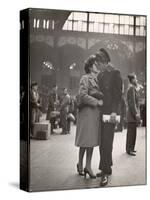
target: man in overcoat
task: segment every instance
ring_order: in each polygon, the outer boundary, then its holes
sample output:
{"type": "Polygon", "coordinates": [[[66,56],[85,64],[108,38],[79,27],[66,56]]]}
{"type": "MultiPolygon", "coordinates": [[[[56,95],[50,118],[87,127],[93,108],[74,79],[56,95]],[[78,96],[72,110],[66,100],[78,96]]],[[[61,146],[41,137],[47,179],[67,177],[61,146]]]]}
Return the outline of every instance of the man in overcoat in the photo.
{"type": "Polygon", "coordinates": [[[51,134],[53,134],[53,130],[55,127],[55,123],[56,117],[53,117],[51,116],[51,112],[56,111],[58,110],[59,102],[58,87],[55,85],[54,84],[52,91],[50,92],[49,99],[47,114],[46,119],[50,121],[51,125],[51,134]]]}
{"type": "Polygon", "coordinates": [[[35,82],[34,81],[31,85],[30,96],[30,123],[31,137],[33,137],[34,133],[34,123],[39,122],[39,115],[40,101],[40,97],[38,91],[38,84],[35,82]]]}
{"type": "Polygon", "coordinates": [[[62,134],[69,134],[70,132],[70,122],[68,118],[69,111],[69,107],[71,102],[70,96],[66,87],[65,89],[64,87],[63,91],[63,95],[62,100],[60,104],[60,122],[62,129],[62,134]]]}
{"type": "Polygon", "coordinates": [[[138,123],[140,123],[140,112],[139,97],[137,88],[138,82],[137,84],[137,79],[135,74],[129,74],[128,77],[130,84],[127,93],[127,131],[126,146],[126,150],[127,154],[132,155],[130,156],[135,156],[136,154],[135,148],[136,136],[136,131],[138,123]]]}
{"type": "Polygon", "coordinates": [[[111,66],[110,62],[110,58],[109,55],[106,50],[102,48],[96,53],[97,59],[97,61],[99,64],[101,72],[99,73],[97,78],[99,87],[104,96],[103,98],[102,115],[101,137],[100,152],[100,160],[99,169],[102,171],[96,175],[99,177],[101,177],[101,181],[100,185],[103,186],[107,185],[108,181],[108,175],[112,175],[112,170],[111,166],[113,165],[112,158],[113,142],[116,123],[116,119],[118,112],[119,105],[121,100],[122,92],[122,80],[121,76],[120,71],[111,66]],[[103,121],[103,116],[106,115],[110,115],[110,119],[108,123],[103,121]]]}

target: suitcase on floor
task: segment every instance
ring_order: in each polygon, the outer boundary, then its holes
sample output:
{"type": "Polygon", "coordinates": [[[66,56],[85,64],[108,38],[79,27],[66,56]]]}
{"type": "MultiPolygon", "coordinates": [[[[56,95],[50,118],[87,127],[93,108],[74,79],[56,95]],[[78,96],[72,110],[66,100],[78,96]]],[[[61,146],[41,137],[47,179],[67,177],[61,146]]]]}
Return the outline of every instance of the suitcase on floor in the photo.
{"type": "Polygon", "coordinates": [[[39,122],[34,124],[34,135],[33,135],[35,139],[45,140],[49,139],[51,132],[50,125],[49,121],[45,121],[43,122],[39,122]]]}
{"type": "Polygon", "coordinates": [[[36,139],[41,140],[48,140],[49,138],[48,131],[37,131],[36,134],[36,139]]]}

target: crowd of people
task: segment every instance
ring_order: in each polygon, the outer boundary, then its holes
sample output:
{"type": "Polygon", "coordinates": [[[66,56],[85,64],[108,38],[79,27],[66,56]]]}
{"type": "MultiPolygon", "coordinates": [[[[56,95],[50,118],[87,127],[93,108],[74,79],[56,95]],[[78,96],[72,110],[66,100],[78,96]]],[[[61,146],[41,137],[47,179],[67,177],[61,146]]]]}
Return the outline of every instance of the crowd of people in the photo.
{"type": "MultiPolygon", "coordinates": [[[[47,108],[46,119],[50,122],[51,126],[51,134],[54,134],[54,129],[61,128],[62,128],[62,130],[61,134],[69,134],[70,132],[70,124],[72,120],[75,124],[76,122],[76,116],[77,110],[75,98],[70,96],[67,88],[63,88],[61,89],[61,93],[62,94],[58,93],[58,86],[54,85],[52,89],[48,95],[48,104],[47,108]]],[[[31,137],[34,137],[33,131],[35,123],[40,121],[40,117],[42,113],[42,105],[40,97],[38,90],[38,84],[34,81],[31,85],[30,98],[30,133],[31,137]]]]}
{"type": "MultiPolygon", "coordinates": [[[[70,134],[70,121],[72,120],[76,125],[75,146],[79,147],[77,170],[78,174],[85,177],[87,174],[91,178],[101,177],[100,185],[104,186],[108,184],[108,178],[112,173],[113,158],[112,157],[114,135],[117,125],[121,125],[125,119],[126,121],[127,130],[126,147],[126,153],[131,156],[136,156],[135,144],[136,142],[136,134],[137,126],[141,123],[139,99],[138,94],[138,83],[136,75],[133,73],[128,75],[129,85],[126,102],[123,97],[123,83],[120,71],[112,66],[110,57],[107,51],[102,47],[99,51],[89,57],[85,62],[84,67],[85,73],[81,78],[79,87],[79,91],[76,98],[71,98],[66,87],[62,89],[62,94],[58,96],[58,87],[55,85],[49,94],[46,118],[51,123],[51,134],[54,134],[54,130],[58,125],[62,130],[61,134],[70,134]],[[100,159],[99,166],[100,172],[95,175],[92,170],[91,164],[94,147],[99,146],[100,159]],[[86,163],[83,167],[83,160],[86,152],[86,163]]],[[[33,134],[34,123],[39,121],[40,111],[41,106],[37,83],[32,83],[30,94],[30,119],[31,137],[33,134]]],[[[122,127],[120,129],[122,132],[122,127]]]]}

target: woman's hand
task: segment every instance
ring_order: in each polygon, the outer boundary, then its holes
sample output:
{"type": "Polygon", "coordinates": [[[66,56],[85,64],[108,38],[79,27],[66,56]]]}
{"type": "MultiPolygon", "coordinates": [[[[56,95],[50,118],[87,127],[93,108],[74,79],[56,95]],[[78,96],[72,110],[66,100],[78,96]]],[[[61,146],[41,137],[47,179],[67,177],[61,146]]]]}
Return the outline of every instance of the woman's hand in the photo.
{"type": "Polygon", "coordinates": [[[140,122],[141,119],[140,114],[136,114],[136,118],[137,122],[140,122]]]}
{"type": "Polygon", "coordinates": [[[99,100],[97,104],[98,106],[102,106],[103,104],[103,100],[99,100]]]}

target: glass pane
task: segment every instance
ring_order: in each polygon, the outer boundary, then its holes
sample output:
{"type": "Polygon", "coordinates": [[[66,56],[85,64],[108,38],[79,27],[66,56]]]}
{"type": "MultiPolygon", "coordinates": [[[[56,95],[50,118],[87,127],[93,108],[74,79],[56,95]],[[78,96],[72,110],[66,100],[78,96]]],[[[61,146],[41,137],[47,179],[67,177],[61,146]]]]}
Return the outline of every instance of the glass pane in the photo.
{"type": "Polygon", "coordinates": [[[78,21],[78,31],[82,31],[82,21],[78,21]]]}
{"type": "Polygon", "coordinates": [[[109,24],[109,33],[113,33],[114,32],[113,28],[113,24],[109,24]]]}
{"type": "Polygon", "coordinates": [[[118,25],[114,25],[114,33],[117,34],[119,33],[119,26],[118,25]]]}
{"type": "Polygon", "coordinates": [[[114,15],[113,18],[114,23],[117,23],[118,25],[119,21],[119,16],[118,15],[114,15]]]}
{"type": "Polygon", "coordinates": [[[140,25],[140,17],[136,17],[136,25],[140,25]]]}
{"type": "Polygon", "coordinates": [[[95,14],[91,13],[89,15],[89,21],[94,21],[95,19],[95,14]]]}
{"type": "Polygon", "coordinates": [[[132,25],[131,27],[130,25],[129,30],[129,35],[133,35],[133,30],[134,30],[132,25]]]}
{"type": "Polygon", "coordinates": [[[146,22],[145,17],[140,17],[140,25],[144,26],[145,24],[146,26],[146,22]]]}
{"type": "Polygon", "coordinates": [[[78,31],[78,21],[74,21],[73,24],[73,29],[74,31],[78,31]]]}
{"type": "Polygon", "coordinates": [[[129,16],[124,16],[125,24],[129,24],[129,16]]]}
{"type": "Polygon", "coordinates": [[[67,29],[70,30],[72,30],[72,21],[68,20],[68,25],[67,29]]]}
{"type": "Polygon", "coordinates": [[[105,18],[105,23],[113,23],[113,15],[107,15],[106,13],[105,18]]]}
{"type": "Polygon", "coordinates": [[[136,35],[140,35],[140,28],[138,27],[136,27],[136,35]]]}
{"type": "Polygon", "coordinates": [[[104,14],[97,14],[98,16],[98,21],[100,22],[104,22],[104,14]]]}
{"type": "Polygon", "coordinates": [[[34,18],[33,25],[34,29],[36,26],[36,19],[34,18]]]}
{"type": "Polygon", "coordinates": [[[94,23],[94,32],[99,32],[99,24],[98,23],[94,23]]]}
{"type": "Polygon", "coordinates": [[[99,32],[103,32],[104,30],[103,31],[104,25],[101,23],[98,24],[99,28],[99,32]]]}
{"type": "Polygon", "coordinates": [[[134,24],[134,20],[133,16],[130,16],[129,19],[129,24],[133,25],[134,24]]]}
{"type": "Polygon", "coordinates": [[[90,13],[89,17],[89,21],[96,22],[98,22],[99,21],[98,16],[98,14],[90,13]]]}
{"type": "Polygon", "coordinates": [[[140,35],[143,36],[144,34],[144,27],[142,27],[144,26],[140,27],[140,35]]]}
{"type": "Polygon", "coordinates": [[[72,20],[73,18],[73,13],[71,13],[68,18],[68,20],[72,20]]]}
{"type": "Polygon", "coordinates": [[[144,27],[143,35],[145,36],[146,34],[146,28],[144,27]]]}
{"type": "Polygon", "coordinates": [[[90,13],[89,17],[89,21],[96,22],[104,22],[104,14],[100,14],[90,13]]]}
{"type": "Polygon", "coordinates": [[[125,22],[124,17],[124,16],[120,15],[120,24],[124,24],[124,20],[125,22]]]}
{"type": "Polygon", "coordinates": [[[125,25],[125,34],[129,34],[129,26],[127,25],[125,25]]]}
{"type": "Polygon", "coordinates": [[[55,27],[55,22],[56,21],[52,20],[52,29],[56,28],[55,27]]]}
{"type": "Polygon", "coordinates": [[[124,34],[124,25],[120,25],[120,34],[124,34]]]}
{"type": "Polygon", "coordinates": [[[146,26],[146,17],[143,17],[143,25],[146,26]]]}
{"type": "Polygon", "coordinates": [[[89,22],[89,32],[94,32],[94,22],[89,22]]]}
{"type": "Polygon", "coordinates": [[[82,22],[82,31],[87,31],[87,22],[82,22]]]}
{"type": "Polygon", "coordinates": [[[48,30],[49,28],[49,20],[47,20],[46,27],[48,30]]]}
{"type": "Polygon", "coordinates": [[[36,23],[37,27],[38,28],[39,28],[40,22],[39,18],[37,21],[37,25],[36,23]]]}
{"type": "Polygon", "coordinates": [[[109,24],[104,24],[104,31],[105,33],[109,33],[109,24]]]}
{"type": "Polygon", "coordinates": [[[46,26],[46,20],[43,20],[43,27],[45,30],[46,26]]]}
{"type": "Polygon", "coordinates": [[[82,20],[86,21],[87,19],[87,13],[79,12],[74,12],[73,15],[73,19],[76,20],[81,20],[82,22],[82,20]]]}

